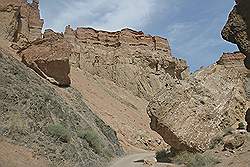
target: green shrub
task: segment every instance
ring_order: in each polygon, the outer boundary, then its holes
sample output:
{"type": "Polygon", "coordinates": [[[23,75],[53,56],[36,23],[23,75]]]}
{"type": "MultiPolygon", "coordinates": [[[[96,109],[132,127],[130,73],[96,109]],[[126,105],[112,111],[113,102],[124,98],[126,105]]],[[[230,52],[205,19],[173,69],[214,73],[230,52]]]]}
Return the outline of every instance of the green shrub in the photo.
{"type": "Polygon", "coordinates": [[[97,133],[93,130],[88,130],[84,132],[80,132],[78,133],[78,137],[79,137],[87,141],[90,146],[94,151],[96,154],[100,154],[103,153],[102,150],[103,146],[102,142],[99,137],[97,133]]]}
{"type": "Polygon", "coordinates": [[[48,127],[48,131],[50,135],[58,139],[63,142],[70,142],[71,136],[71,134],[67,128],[66,128],[61,124],[50,124],[48,127]]]}
{"type": "Polygon", "coordinates": [[[216,136],[213,138],[211,140],[209,144],[209,148],[212,149],[213,149],[217,146],[221,144],[223,144],[223,137],[219,135],[217,136],[216,136]]]}
{"type": "Polygon", "coordinates": [[[197,154],[187,152],[183,152],[181,153],[180,153],[173,158],[173,161],[178,164],[184,164],[188,167],[212,167],[219,163],[219,160],[211,156],[203,154],[195,153],[197,154]]]}
{"type": "Polygon", "coordinates": [[[242,122],[241,121],[238,125],[238,129],[245,129],[245,124],[242,122]]]}
{"type": "Polygon", "coordinates": [[[156,154],[156,158],[158,162],[167,162],[168,160],[168,151],[164,149],[163,150],[157,151],[156,154]]]}

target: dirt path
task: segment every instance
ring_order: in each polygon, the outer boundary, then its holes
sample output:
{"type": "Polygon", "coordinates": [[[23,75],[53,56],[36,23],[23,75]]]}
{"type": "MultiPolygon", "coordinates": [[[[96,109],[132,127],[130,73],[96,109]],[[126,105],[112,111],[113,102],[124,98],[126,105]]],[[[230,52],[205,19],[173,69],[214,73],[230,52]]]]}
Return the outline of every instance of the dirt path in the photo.
{"type": "Polygon", "coordinates": [[[155,153],[153,152],[149,152],[145,153],[140,153],[126,156],[122,158],[117,160],[118,161],[113,162],[111,166],[109,167],[143,167],[143,160],[146,159],[152,159],[154,157],[155,153]]]}

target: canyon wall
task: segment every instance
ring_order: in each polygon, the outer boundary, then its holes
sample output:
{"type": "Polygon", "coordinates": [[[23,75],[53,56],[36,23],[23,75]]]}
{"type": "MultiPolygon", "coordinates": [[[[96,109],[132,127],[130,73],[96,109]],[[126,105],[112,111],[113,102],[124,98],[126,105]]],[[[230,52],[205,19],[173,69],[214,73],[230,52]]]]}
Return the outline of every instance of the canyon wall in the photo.
{"type": "Polygon", "coordinates": [[[150,103],[147,109],[149,115],[151,119],[151,128],[159,133],[167,143],[171,145],[175,149],[181,151],[187,150],[193,152],[202,152],[208,149],[212,140],[225,129],[229,127],[237,128],[238,123],[245,120],[245,114],[247,110],[247,99],[245,91],[245,79],[247,72],[243,62],[246,56],[241,53],[225,53],[216,64],[210,66],[210,67],[201,69],[193,74],[187,80],[173,80],[160,91],[156,95],[150,103]]]}
{"type": "Polygon", "coordinates": [[[155,93],[161,89],[169,78],[175,78],[182,79],[188,76],[188,67],[185,61],[183,60],[172,57],[168,41],[166,39],[156,36],[146,35],[142,32],[135,31],[130,29],[124,29],[120,31],[114,32],[98,31],[91,28],[78,28],[75,30],[67,26],[64,33],[64,38],[73,45],[75,54],[70,57],[70,61],[73,66],[87,71],[93,75],[96,75],[114,82],[119,86],[128,90],[138,97],[146,98],[148,100],[153,97],[155,93]]]}
{"type": "Polygon", "coordinates": [[[42,35],[41,32],[43,25],[43,21],[40,17],[39,4],[39,0],[33,0],[32,3],[28,3],[27,0],[0,0],[0,17],[1,21],[0,26],[0,38],[2,39],[6,39],[13,42],[19,42],[20,44],[29,42],[33,41],[38,38],[41,38],[42,35]]]}

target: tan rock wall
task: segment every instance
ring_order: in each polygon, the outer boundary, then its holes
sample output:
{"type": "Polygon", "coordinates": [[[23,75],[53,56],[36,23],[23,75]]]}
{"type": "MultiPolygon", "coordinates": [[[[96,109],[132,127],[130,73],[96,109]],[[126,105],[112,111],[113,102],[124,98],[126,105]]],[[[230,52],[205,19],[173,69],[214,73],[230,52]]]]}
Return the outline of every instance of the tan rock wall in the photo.
{"type": "Polygon", "coordinates": [[[30,4],[25,0],[0,0],[0,17],[1,19],[0,38],[9,40],[10,41],[20,42],[20,43],[24,41],[29,42],[41,37],[41,32],[43,25],[43,20],[41,19],[40,18],[39,1],[35,0],[30,4]]]}
{"type": "Polygon", "coordinates": [[[74,52],[79,54],[74,54],[70,59],[73,65],[85,70],[93,74],[110,80],[114,82],[119,86],[131,91],[135,95],[149,99],[153,97],[155,93],[163,87],[168,79],[172,77],[181,79],[184,77],[184,73],[188,74],[188,67],[185,61],[176,59],[172,57],[170,48],[167,40],[163,38],[146,35],[142,32],[138,32],[130,29],[125,29],[115,32],[98,31],[91,28],[78,28],[74,30],[67,26],[65,30],[64,37],[68,41],[74,46],[74,52]]]}
{"type": "Polygon", "coordinates": [[[150,103],[147,109],[149,115],[151,119],[151,128],[160,134],[167,143],[177,150],[187,150],[195,152],[199,151],[203,152],[209,148],[209,144],[214,137],[218,136],[225,128],[237,125],[240,121],[244,121],[245,113],[247,109],[247,98],[244,90],[245,86],[245,77],[248,71],[244,68],[243,63],[244,58],[241,54],[235,53],[237,54],[224,54],[218,63],[196,72],[189,78],[185,80],[172,80],[159,92],[158,92],[150,103]]]}

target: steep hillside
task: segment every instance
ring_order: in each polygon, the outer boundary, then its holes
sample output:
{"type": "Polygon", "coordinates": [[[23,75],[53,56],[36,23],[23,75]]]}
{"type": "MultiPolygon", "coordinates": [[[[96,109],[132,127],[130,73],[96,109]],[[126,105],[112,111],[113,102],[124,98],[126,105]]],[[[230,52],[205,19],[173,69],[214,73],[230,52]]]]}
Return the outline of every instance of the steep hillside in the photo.
{"type": "MultiPolygon", "coordinates": [[[[1,50],[0,55],[0,109],[1,113],[0,122],[0,135],[10,143],[30,149],[33,156],[43,157],[48,163],[54,166],[105,166],[109,159],[123,154],[123,152],[119,145],[115,132],[101,120],[95,116],[82,100],[80,93],[73,88],[66,89],[55,87],[45,80],[40,77],[34,72],[8,54],[1,50]]],[[[1,158],[0,165],[3,165],[8,159],[1,158]]]]}

